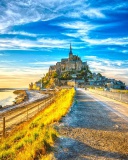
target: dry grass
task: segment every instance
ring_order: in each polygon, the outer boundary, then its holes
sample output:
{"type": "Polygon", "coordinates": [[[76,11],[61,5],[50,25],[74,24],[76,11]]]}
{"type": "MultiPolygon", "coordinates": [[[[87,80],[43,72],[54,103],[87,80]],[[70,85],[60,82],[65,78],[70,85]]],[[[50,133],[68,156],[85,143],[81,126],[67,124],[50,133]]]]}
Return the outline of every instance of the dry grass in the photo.
{"type": "Polygon", "coordinates": [[[52,156],[46,154],[50,151],[51,151],[53,145],[56,138],[58,134],[56,130],[54,129],[53,124],[55,122],[59,121],[63,115],[64,116],[67,113],[72,103],[73,98],[74,94],[74,89],[62,89],[57,95],[55,102],[48,107],[36,116],[33,119],[26,123],[24,123],[17,127],[10,135],[10,136],[0,142],[0,159],[3,160],[26,160],[43,159],[44,156],[46,160],[47,159],[49,158],[46,158],[52,156]]]}
{"type": "Polygon", "coordinates": [[[117,93],[119,93],[128,94],[128,90],[123,90],[117,89],[113,89],[110,91],[117,93]]]}

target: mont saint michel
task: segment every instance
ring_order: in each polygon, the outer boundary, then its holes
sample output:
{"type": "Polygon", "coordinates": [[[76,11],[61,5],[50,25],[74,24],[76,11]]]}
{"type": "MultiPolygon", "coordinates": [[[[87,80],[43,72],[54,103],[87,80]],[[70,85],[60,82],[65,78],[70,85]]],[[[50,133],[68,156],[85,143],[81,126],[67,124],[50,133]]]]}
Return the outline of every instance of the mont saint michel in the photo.
{"type": "Polygon", "coordinates": [[[81,87],[92,86],[103,87],[109,89],[109,88],[118,89],[125,89],[125,83],[122,82],[122,81],[109,78],[108,78],[104,76],[100,73],[93,73],[90,68],[86,60],[84,63],[81,58],[73,53],[72,45],[70,44],[68,56],[68,58],[62,58],[60,62],[56,62],[56,64],[50,66],[48,71],[44,77],[40,80],[34,83],[29,84],[29,89],[38,89],[38,90],[42,88],[54,88],[57,86],[74,86],[81,87]]]}
{"type": "Polygon", "coordinates": [[[128,160],[128,0],[47,0],[0,0],[0,160],[128,160]]]}

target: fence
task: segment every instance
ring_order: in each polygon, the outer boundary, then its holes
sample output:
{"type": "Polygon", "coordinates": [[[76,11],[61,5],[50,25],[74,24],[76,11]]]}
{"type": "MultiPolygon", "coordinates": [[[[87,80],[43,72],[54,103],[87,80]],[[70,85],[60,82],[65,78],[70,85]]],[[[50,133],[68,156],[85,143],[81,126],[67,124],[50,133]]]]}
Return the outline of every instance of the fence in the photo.
{"type": "Polygon", "coordinates": [[[128,94],[126,93],[113,92],[109,91],[102,91],[93,89],[89,89],[89,91],[93,92],[100,95],[113,99],[126,103],[128,103],[128,94]]]}
{"type": "Polygon", "coordinates": [[[34,104],[30,104],[21,108],[17,108],[11,111],[6,112],[5,114],[1,114],[0,117],[0,138],[1,136],[5,137],[7,134],[8,133],[19,124],[25,121],[27,121],[35,115],[46,107],[54,101],[55,97],[56,96],[48,98],[36,103],[34,106],[34,104]]]}

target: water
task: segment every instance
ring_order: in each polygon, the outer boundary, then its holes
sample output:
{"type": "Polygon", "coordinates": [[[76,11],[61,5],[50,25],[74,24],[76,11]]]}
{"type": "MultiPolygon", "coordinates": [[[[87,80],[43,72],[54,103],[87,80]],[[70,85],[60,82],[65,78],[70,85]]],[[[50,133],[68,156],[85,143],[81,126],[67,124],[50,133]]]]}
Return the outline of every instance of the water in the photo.
{"type": "Polygon", "coordinates": [[[3,108],[5,106],[8,105],[12,105],[14,100],[15,100],[16,95],[12,92],[15,90],[11,90],[7,89],[8,90],[0,90],[0,106],[1,104],[3,108]]]}

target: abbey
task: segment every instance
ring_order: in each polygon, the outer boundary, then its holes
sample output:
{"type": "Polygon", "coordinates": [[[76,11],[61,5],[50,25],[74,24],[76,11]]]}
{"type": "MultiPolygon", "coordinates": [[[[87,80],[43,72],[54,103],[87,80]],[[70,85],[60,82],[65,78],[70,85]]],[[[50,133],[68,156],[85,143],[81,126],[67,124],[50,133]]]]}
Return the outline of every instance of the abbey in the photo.
{"type": "Polygon", "coordinates": [[[80,71],[81,69],[86,67],[87,66],[87,62],[82,62],[81,58],[79,56],[73,55],[72,48],[71,44],[70,43],[70,48],[69,57],[67,58],[61,59],[61,62],[57,62],[56,65],[53,65],[49,67],[49,73],[51,73],[55,71],[59,74],[60,74],[67,71],[80,71]]]}

